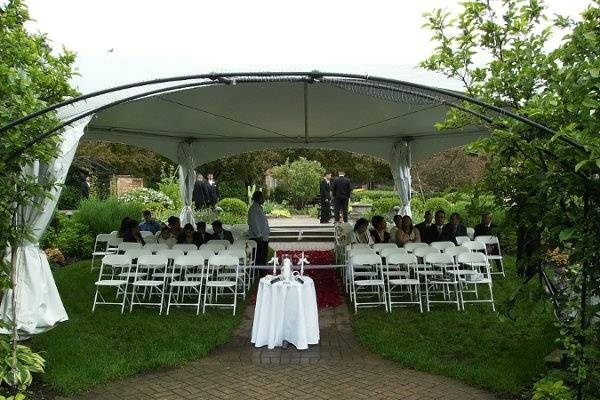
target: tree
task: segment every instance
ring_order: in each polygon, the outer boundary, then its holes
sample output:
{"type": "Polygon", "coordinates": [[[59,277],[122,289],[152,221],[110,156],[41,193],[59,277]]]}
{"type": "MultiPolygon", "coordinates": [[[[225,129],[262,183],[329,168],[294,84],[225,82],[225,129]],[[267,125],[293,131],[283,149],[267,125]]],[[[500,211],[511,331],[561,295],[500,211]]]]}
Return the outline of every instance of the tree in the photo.
{"type": "MultiPolygon", "coordinates": [[[[21,0],[11,0],[0,8],[0,127],[27,114],[63,100],[68,96],[78,95],[68,82],[74,74],[73,65],[75,55],[65,49],[57,53],[53,51],[45,35],[40,33],[29,33],[23,26],[30,19],[27,9],[21,0]]],[[[0,200],[0,285],[2,289],[16,286],[15,252],[18,247],[31,238],[31,231],[18,222],[18,211],[28,206],[39,207],[35,199],[44,198],[53,186],[53,182],[42,183],[35,181],[28,175],[23,175],[22,171],[38,160],[43,165],[56,155],[59,137],[55,136],[46,140],[36,142],[17,157],[10,157],[24,149],[26,144],[37,138],[43,132],[58,125],[56,116],[50,113],[13,128],[0,136],[0,200]]],[[[17,365],[17,349],[24,350],[16,344],[16,327],[13,325],[11,371],[8,380],[15,389],[28,383],[25,369],[32,370],[32,365],[17,365]]],[[[13,299],[13,313],[17,309],[13,299]]],[[[3,360],[7,355],[1,354],[3,360]]]]}
{"type": "Polygon", "coordinates": [[[279,188],[283,191],[287,198],[296,208],[301,209],[305,207],[310,200],[314,199],[319,192],[319,187],[320,181],[325,171],[318,161],[310,161],[305,158],[301,157],[299,159],[290,163],[288,160],[283,164],[273,168],[273,176],[278,180],[279,188]]]}
{"type": "MultiPolygon", "coordinates": [[[[600,85],[600,2],[596,0],[582,15],[579,23],[558,16],[552,25],[548,25],[542,0],[508,0],[496,1],[476,0],[463,3],[461,12],[456,17],[438,9],[426,15],[426,26],[433,31],[433,39],[438,45],[431,56],[420,65],[426,68],[461,80],[468,95],[515,112],[555,131],[535,128],[495,113],[490,127],[491,135],[475,144],[472,149],[488,155],[490,160],[484,186],[510,212],[507,221],[513,221],[522,238],[540,237],[538,245],[519,260],[520,270],[526,279],[544,275],[544,264],[557,265],[556,254],[568,262],[558,275],[564,286],[561,300],[561,330],[563,346],[568,351],[569,367],[569,382],[574,385],[579,400],[594,391],[589,382],[599,377],[597,320],[592,319],[595,309],[589,299],[600,294],[600,271],[597,248],[600,237],[600,149],[598,101],[600,85]],[[548,51],[548,41],[555,28],[570,30],[558,48],[548,51]]],[[[453,109],[439,128],[464,126],[474,121],[473,117],[453,109]]],[[[485,113],[485,108],[464,102],[465,108],[485,113]]]]}

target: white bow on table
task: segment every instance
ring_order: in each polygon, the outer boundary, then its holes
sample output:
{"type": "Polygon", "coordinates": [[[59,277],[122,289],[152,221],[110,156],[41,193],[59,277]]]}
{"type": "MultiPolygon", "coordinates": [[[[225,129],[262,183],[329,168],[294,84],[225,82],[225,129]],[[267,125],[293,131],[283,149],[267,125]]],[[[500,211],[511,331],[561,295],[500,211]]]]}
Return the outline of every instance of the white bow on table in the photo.
{"type": "Polygon", "coordinates": [[[267,264],[273,263],[273,275],[276,275],[277,271],[276,267],[279,265],[279,261],[277,257],[275,256],[273,256],[271,260],[269,260],[267,264]]]}

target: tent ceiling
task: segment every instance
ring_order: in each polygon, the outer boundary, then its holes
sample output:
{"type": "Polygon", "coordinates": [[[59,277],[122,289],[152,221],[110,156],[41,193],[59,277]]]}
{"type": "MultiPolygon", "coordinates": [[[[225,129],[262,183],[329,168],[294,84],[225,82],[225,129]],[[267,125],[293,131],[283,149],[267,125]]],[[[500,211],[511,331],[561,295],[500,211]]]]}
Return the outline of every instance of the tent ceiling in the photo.
{"type": "Polygon", "coordinates": [[[269,148],[299,147],[336,149],[368,154],[389,160],[391,144],[406,139],[410,139],[414,162],[438,151],[468,143],[487,133],[483,128],[475,126],[456,132],[438,132],[433,124],[443,121],[449,106],[438,102],[409,96],[398,100],[328,82],[280,81],[259,82],[239,82],[234,85],[215,84],[159,94],[120,104],[96,114],[87,127],[83,139],[125,143],[153,150],[177,162],[177,148],[181,141],[192,142],[196,162],[200,164],[230,155],[269,148]]]}

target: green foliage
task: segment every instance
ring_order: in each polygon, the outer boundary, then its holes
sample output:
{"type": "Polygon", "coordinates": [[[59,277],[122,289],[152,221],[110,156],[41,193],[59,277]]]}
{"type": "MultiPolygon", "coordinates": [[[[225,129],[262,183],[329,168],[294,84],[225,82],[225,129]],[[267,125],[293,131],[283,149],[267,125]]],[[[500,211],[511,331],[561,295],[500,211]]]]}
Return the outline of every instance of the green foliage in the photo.
{"type": "Polygon", "coordinates": [[[56,213],[51,224],[48,228],[40,243],[43,248],[51,247],[60,250],[65,257],[85,257],[89,256],[92,250],[95,238],[90,233],[88,226],[79,222],[74,218],[70,218],[60,213],[56,213]]]}
{"type": "Polygon", "coordinates": [[[167,196],[172,200],[174,209],[179,210],[183,209],[183,203],[180,195],[178,179],[176,175],[175,168],[172,166],[168,166],[162,171],[161,176],[160,182],[158,183],[158,187],[159,191],[167,196]]]}
{"type": "Polygon", "coordinates": [[[252,185],[247,187],[247,195],[248,205],[250,206],[252,203],[252,198],[257,189],[256,184],[254,184],[252,185]]]}
{"type": "Polygon", "coordinates": [[[10,341],[6,335],[0,335],[0,361],[0,383],[15,387],[21,390],[25,390],[32,382],[32,373],[44,373],[45,361],[39,354],[33,352],[29,347],[22,345],[17,345],[16,354],[17,352],[16,375],[11,368],[12,362],[12,350],[10,341]]]}
{"type": "Polygon", "coordinates": [[[146,208],[142,204],[131,202],[122,202],[115,198],[110,198],[105,200],[101,200],[90,198],[82,201],[79,210],[73,215],[72,219],[77,222],[86,226],[88,231],[94,238],[101,233],[110,233],[111,231],[118,230],[121,222],[123,218],[128,217],[138,220],[142,218],[141,212],[146,208]]]}
{"type": "Polygon", "coordinates": [[[425,203],[425,208],[426,210],[430,210],[434,213],[438,210],[443,210],[446,212],[447,216],[449,211],[452,207],[452,203],[451,203],[447,200],[445,198],[439,197],[434,197],[427,199],[425,203]]]}
{"type": "Polygon", "coordinates": [[[217,206],[221,208],[223,212],[245,219],[247,218],[248,208],[247,204],[243,201],[239,199],[235,198],[223,198],[218,202],[217,206]]]}
{"type": "Polygon", "coordinates": [[[240,181],[234,181],[229,180],[225,181],[219,181],[219,194],[221,198],[235,198],[246,201],[247,196],[247,187],[240,181]]]}
{"type": "Polygon", "coordinates": [[[122,202],[131,202],[141,204],[143,205],[145,209],[150,210],[155,215],[160,215],[165,210],[172,210],[175,206],[173,200],[167,195],[162,192],[147,188],[137,188],[126,193],[118,199],[122,202]]]}
{"type": "MultiPolygon", "coordinates": [[[[519,273],[539,271],[539,265],[552,262],[548,255],[558,253],[566,262],[559,270],[561,305],[561,324],[562,344],[567,352],[569,377],[565,382],[575,386],[578,400],[595,390],[591,382],[600,380],[599,342],[596,338],[599,322],[592,318],[596,308],[590,305],[590,297],[600,295],[600,266],[597,261],[597,244],[600,240],[600,182],[598,178],[600,171],[600,120],[598,91],[600,82],[600,1],[593,1],[577,22],[558,16],[550,26],[542,1],[515,0],[496,2],[479,0],[462,3],[461,11],[455,17],[440,9],[426,15],[426,26],[431,30],[437,46],[431,56],[420,65],[426,68],[462,81],[467,94],[500,107],[508,108],[522,116],[549,127],[556,132],[538,129],[498,115],[491,115],[490,136],[471,145],[469,150],[489,156],[488,173],[478,191],[494,195],[496,204],[506,209],[505,224],[512,224],[513,231],[531,229],[541,232],[541,246],[530,257],[520,260],[519,273]],[[553,50],[548,50],[552,30],[557,27],[567,32],[559,46],[553,50]]],[[[450,112],[440,128],[459,128],[475,123],[482,124],[471,115],[455,109],[450,112]]],[[[463,102],[465,108],[478,112],[487,112],[483,108],[463,102]]]]}
{"type": "Polygon", "coordinates": [[[60,197],[57,206],[57,210],[73,210],[77,209],[82,198],[80,192],[80,188],[72,186],[63,186],[60,197]]]}
{"type": "Polygon", "coordinates": [[[292,215],[290,211],[284,208],[275,208],[271,210],[271,211],[268,215],[272,217],[281,218],[288,218],[292,215]]]}
{"type": "Polygon", "coordinates": [[[554,377],[548,376],[538,381],[534,386],[534,392],[531,400],[569,400],[573,399],[572,393],[564,383],[562,379],[555,379],[554,377]]]}
{"type": "Polygon", "coordinates": [[[389,198],[398,196],[396,192],[392,190],[371,190],[355,189],[352,193],[352,200],[355,202],[367,204],[372,204],[372,202],[383,198],[389,198]]]}
{"type": "Polygon", "coordinates": [[[156,309],[137,307],[125,316],[120,314],[117,306],[98,306],[95,312],[91,313],[91,299],[97,274],[90,274],[90,261],[82,261],[56,271],[54,277],[69,319],[42,335],[35,335],[32,339],[32,348],[37,351],[43,350],[47,363],[44,384],[63,395],[70,396],[107,382],[118,380],[151,370],[176,367],[207,356],[211,351],[227,342],[243,318],[245,302],[239,300],[236,315],[232,316],[230,310],[211,309],[205,314],[198,315],[190,308],[172,309],[168,316],[164,315],[159,318],[156,309]]]}
{"type": "Polygon", "coordinates": [[[378,215],[382,216],[387,219],[393,208],[400,205],[401,203],[400,199],[396,197],[397,198],[382,198],[378,200],[374,201],[373,205],[370,211],[366,216],[369,220],[372,216],[378,215]]]}
{"type": "Polygon", "coordinates": [[[304,208],[319,192],[319,184],[325,170],[318,161],[310,161],[305,158],[301,157],[299,159],[290,163],[288,159],[284,164],[274,167],[272,172],[274,177],[278,180],[279,186],[287,201],[299,209],[304,208]]]}

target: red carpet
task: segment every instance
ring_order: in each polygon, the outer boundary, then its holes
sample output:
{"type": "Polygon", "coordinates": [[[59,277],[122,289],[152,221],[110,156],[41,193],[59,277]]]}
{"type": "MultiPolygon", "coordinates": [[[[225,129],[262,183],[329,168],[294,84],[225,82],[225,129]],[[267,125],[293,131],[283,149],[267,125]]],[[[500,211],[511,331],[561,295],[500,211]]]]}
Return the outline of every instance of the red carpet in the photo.
{"type": "MultiPolygon", "coordinates": [[[[312,278],[315,284],[318,308],[325,308],[338,306],[344,302],[337,281],[337,271],[334,269],[308,269],[304,271],[304,275],[312,278]]],[[[304,251],[305,257],[310,263],[310,265],[327,265],[334,264],[335,260],[332,251],[304,251]]],[[[298,259],[301,257],[302,251],[286,251],[277,251],[277,256],[289,255],[292,259],[294,265],[298,265],[298,259]]],[[[256,300],[256,293],[254,293],[250,300],[251,304],[255,304],[256,300]]]]}

